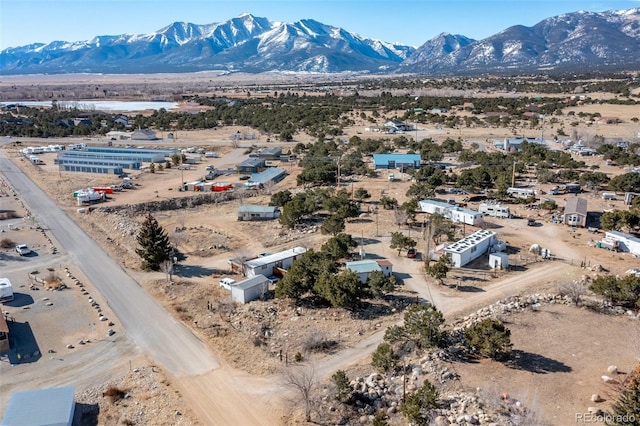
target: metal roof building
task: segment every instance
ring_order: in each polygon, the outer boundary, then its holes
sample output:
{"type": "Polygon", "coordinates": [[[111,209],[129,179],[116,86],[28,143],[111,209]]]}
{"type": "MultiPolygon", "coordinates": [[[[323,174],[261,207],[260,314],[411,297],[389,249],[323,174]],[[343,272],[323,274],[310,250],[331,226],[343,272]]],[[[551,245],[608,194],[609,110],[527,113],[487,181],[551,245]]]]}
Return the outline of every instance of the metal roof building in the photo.
{"type": "Polygon", "coordinates": [[[241,204],[238,209],[238,221],[247,220],[263,220],[274,219],[278,217],[280,213],[279,207],[273,206],[265,206],[255,205],[241,204]]]}
{"type": "Polygon", "coordinates": [[[457,267],[461,267],[465,265],[486,253],[494,242],[495,232],[486,230],[480,230],[450,245],[445,248],[445,253],[449,255],[454,266],[457,267]]]}
{"type": "Polygon", "coordinates": [[[297,259],[303,255],[308,250],[303,247],[294,247],[294,248],[280,252],[261,257],[245,262],[244,266],[244,272],[247,277],[252,277],[261,274],[267,276],[273,275],[273,269],[276,268],[288,269],[293,263],[297,259]]]}
{"type": "Polygon", "coordinates": [[[0,426],[71,426],[73,421],[75,410],[75,390],[73,386],[44,389],[28,391],[20,391],[12,393],[5,413],[0,424],[0,426]]]}
{"type": "Polygon", "coordinates": [[[281,168],[270,167],[259,173],[252,174],[249,183],[258,184],[264,185],[271,182],[276,183],[284,179],[286,175],[286,171],[281,168]]]}
{"type": "Polygon", "coordinates": [[[418,154],[373,154],[374,164],[374,169],[397,169],[403,171],[410,168],[419,168],[421,163],[421,156],[418,154]]]}
{"type": "Polygon", "coordinates": [[[442,201],[429,199],[419,201],[419,206],[422,211],[431,214],[439,214],[455,222],[463,223],[475,226],[481,224],[483,220],[482,213],[474,210],[462,208],[442,201]]]}
{"type": "Polygon", "coordinates": [[[61,155],[54,159],[54,164],[62,165],[105,166],[111,166],[136,170],[142,166],[141,162],[137,160],[127,159],[90,158],[85,158],[74,156],[61,155]]]}

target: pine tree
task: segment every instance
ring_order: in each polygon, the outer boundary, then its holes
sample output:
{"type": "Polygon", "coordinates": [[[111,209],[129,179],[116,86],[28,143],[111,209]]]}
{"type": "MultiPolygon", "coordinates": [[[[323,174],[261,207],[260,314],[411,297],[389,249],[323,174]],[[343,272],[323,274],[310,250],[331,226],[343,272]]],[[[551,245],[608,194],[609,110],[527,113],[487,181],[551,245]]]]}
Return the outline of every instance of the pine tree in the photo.
{"type": "Polygon", "coordinates": [[[136,252],[142,259],[141,269],[158,271],[162,262],[170,259],[172,248],[167,234],[152,215],[148,215],[143,223],[137,236],[137,241],[140,247],[136,249],[136,252]]]}
{"type": "Polygon", "coordinates": [[[611,420],[609,424],[617,426],[636,426],[640,425],[640,365],[638,365],[627,380],[618,399],[612,406],[611,420]]]}

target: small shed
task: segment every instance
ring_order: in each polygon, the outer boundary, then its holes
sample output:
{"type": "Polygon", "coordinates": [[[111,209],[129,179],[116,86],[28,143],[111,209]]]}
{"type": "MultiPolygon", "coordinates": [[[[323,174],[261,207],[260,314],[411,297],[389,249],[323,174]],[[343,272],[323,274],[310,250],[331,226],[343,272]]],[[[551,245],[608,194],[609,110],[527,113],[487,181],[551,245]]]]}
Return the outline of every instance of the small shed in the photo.
{"type": "Polygon", "coordinates": [[[273,206],[263,206],[242,204],[238,209],[238,221],[244,221],[246,220],[250,221],[267,220],[275,219],[280,215],[280,211],[277,207],[273,206]]]}
{"type": "Polygon", "coordinates": [[[508,258],[508,254],[503,252],[498,252],[489,254],[489,267],[493,269],[506,269],[509,265],[508,258]]]}
{"type": "Polygon", "coordinates": [[[237,283],[231,286],[231,296],[233,301],[244,304],[257,299],[264,297],[268,290],[269,282],[268,278],[260,274],[237,283]]]}
{"type": "Polygon", "coordinates": [[[365,260],[346,262],[345,266],[347,270],[353,271],[357,274],[358,278],[361,283],[366,283],[371,272],[378,271],[382,272],[386,277],[390,277],[392,274],[392,263],[385,259],[379,260],[365,259],[365,260]]]}
{"type": "Polygon", "coordinates": [[[0,422],[0,426],[71,426],[73,422],[75,407],[75,389],[71,386],[64,387],[13,392],[9,400],[4,416],[0,422]]]}

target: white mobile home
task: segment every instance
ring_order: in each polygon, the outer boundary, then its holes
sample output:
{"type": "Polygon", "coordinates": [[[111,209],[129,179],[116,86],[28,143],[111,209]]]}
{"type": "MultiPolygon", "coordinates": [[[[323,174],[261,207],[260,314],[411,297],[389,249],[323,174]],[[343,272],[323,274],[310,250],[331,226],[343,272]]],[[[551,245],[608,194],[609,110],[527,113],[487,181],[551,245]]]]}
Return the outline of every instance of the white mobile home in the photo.
{"type": "Polygon", "coordinates": [[[503,218],[508,218],[511,216],[510,212],[509,207],[504,206],[497,204],[481,203],[479,207],[479,212],[482,214],[494,217],[503,218]]]}
{"type": "Polygon", "coordinates": [[[264,275],[260,274],[255,276],[231,285],[231,297],[234,302],[245,303],[264,297],[268,291],[269,281],[264,275]]]}
{"type": "Polygon", "coordinates": [[[519,188],[511,187],[507,189],[507,194],[515,198],[526,198],[535,197],[536,193],[534,189],[532,188],[519,188]]]}
{"type": "Polygon", "coordinates": [[[480,230],[454,243],[445,248],[444,252],[449,255],[452,262],[455,267],[461,267],[476,259],[487,252],[493,244],[495,240],[495,232],[484,230],[480,230]]]}
{"type": "Polygon", "coordinates": [[[477,211],[463,208],[440,201],[428,199],[419,202],[419,206],[422,211],[431,214],[439,214],[457,223],[463,223],[475,226],[482,224],[482,214],[477,211]]]}
{"type": "Polygon", "coordinates": [[[307,250],[305,247],[295,247],[294,248],[277,253],[272,254],[247,261],[243,266],[245,276],[250,277],[254,277],[261,274],[267,276],[267,277],[273,275],[274,268],[286,269],[290,268],[294,261],[301,257],[307,250]]]}
{"type": "Polygon", "coordinates": [[[265,220],[269,220],[278,218],[280,212],[278,208],[274,206],[262,206],[242,204],[238,209],[238,221],[242,221],[246,220],[250,221],[265,220]]]}
{"type": "Polygon", "coordinates": [[[0,278],[0,302],[2,303],[14,300],[14,294],[12,284],[8,278],[0,278]]]}
{"type": "Polygon", "coordinates": [[[640,256],[640,238],[631,235],[616,231],[607,231],[605,234],[605,238],[610,240],[617,241],[619,250],[624,252],[628,252],[636,256],[640,256]]]}

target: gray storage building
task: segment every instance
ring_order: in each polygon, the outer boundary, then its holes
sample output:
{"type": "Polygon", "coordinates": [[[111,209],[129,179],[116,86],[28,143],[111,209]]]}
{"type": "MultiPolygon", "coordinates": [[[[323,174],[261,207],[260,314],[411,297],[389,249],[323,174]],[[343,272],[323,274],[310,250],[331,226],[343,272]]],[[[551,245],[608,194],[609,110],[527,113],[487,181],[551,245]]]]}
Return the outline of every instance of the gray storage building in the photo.
{"type": "Polygon", "coordinates": [[[235,284],[231,285],[231,296],[233,301],[240,303],[247,303],[265,296],[268,290],[269,280],[263,275],[260,274],[242,281],[235,284]]]}
{"type": "Polygon", "coordinates": [[[73,422],[75,407],[75,391],[73,386],[26,391],[13,392],[8,403],[4,416],[0,422],[0,426],[71,426],[73,422]]]}

